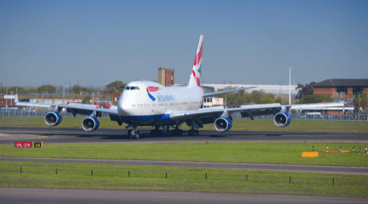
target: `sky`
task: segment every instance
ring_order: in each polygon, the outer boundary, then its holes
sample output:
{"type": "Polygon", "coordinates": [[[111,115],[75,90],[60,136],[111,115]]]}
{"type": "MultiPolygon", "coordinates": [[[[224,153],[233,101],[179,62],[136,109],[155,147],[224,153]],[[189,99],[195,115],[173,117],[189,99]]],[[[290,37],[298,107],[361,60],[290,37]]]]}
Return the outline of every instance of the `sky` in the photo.
{"type": "Polygon", "coordinates": [[[289,68],[292,68],[292,84],[318,82],[333,78],[368,78],[368,1],[343,0],[321,1],[266,1],[262,0],[252,1],[211,1],[199,0],[139,1],[108,0],[102,1],[90,0],[30,1],[0,0],[0,86],[40,86],[44,84],[51,84],[55,86],[72,86],[78,84],[82,86],[104,86],[113,81],[120,80],[125,83],[137,80],[158,80],[158,67],[175,68],[175,84],[188,84],[200,33],[204,35],[204,41],[201,83],[259,84],[289,84],[289,68]]]}

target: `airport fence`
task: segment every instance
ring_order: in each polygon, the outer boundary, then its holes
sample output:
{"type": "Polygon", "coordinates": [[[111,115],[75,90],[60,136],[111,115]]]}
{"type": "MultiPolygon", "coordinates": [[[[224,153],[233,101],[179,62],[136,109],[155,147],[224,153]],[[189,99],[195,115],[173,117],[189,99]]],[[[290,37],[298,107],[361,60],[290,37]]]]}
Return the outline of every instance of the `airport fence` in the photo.
{"type": "MultiPolygon", "coordinates": [[[[292,119],[305,120],[317,120],[350,121],[367,121],[368,117],[367,113],[358,113],[360,114],[338,115],[328,115],[326,114],[321,116],[317,115],[290,115],[292,119]]],[[[0,117],[43,117],[50,111],[48,110],[29,110],[7,109],[1,109],[0,112],[0,117]]],[[[255,116],[255,119],[264,119],[273,120],[275,116],[271,115],[265,115],[263,116],[255,116]]],[[[250,119],[248,118],[243,118],[240,113],[235,113],[232,115],[233,119],[250,119]]],[[[73,114],[64,111],[60,113],[62,117],[73,117],[73,114]]],[[[101,117],[106,118],[110,117],[108,116],[110,115],[106,113],[102,113],[101,117]]],[[[86,115],[76,114],[76,117],[86,117],[86,115]]]]}
{"type": "MultiPolygon", "coordinates": [[[[322,120],[341,121],[366,121],[368,120],[368,116],[367,113],[359,113],[359,114],[339,115],[328,115],[326,114],[321,116],[317,115],[294,115],[292,114],[290,115],[291,119],[304,120],[322,120]]],[[[267,119],[272,120],[274,119],[274,115],[266,115],[262,116],[256,116],[253,118],[258,119],[267,119]]],[[[233,119],[250,119],[248,118],[243,118],[240,113],[235,113],[232,115],[233,119]]]]}

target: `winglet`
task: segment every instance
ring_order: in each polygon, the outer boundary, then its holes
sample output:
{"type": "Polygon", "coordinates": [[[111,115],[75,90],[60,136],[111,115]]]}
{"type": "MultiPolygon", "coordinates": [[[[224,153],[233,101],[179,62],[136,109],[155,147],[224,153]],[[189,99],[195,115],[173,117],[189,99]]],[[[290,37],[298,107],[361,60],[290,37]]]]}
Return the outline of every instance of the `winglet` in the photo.
{"type": "Polygon", "coordinates": [[[350,100],[349,102],[346,102],[347,104],[352,105],[355,97],[357,96],[355,95],[353,95],[353,96],[350,100]]]}
{"type": "Polygon", "coordinates": [[[18,97],[17,93],[16,95],[15,93],[14,102],[17,103],[19,102],[18,97]]]}

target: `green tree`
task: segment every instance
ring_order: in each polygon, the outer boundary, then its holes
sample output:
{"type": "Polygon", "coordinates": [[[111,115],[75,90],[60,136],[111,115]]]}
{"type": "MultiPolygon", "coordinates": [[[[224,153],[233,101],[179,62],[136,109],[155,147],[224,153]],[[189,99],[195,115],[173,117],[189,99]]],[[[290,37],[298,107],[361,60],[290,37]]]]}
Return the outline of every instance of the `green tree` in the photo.
{"type": "Polygon", "coordinates": [[[117,81],[119,80],[112,82],[105,86],[105,87],[107,91],[107,92],[114,93],[121,93],[125,88],[126,84],[121,81],[117,81]]]}
{"type": "Polygon", "coordinates": [[[80,86],[79,85],[75,85],[68,90],[70,93],[80,94],[81,92],[84,93],[92,93],[92,92],[89,88],[80,86]]]}
{"type": "Polygon", "coordinates": [[[299,101],[299,103],[305,104],[306,103],[314,103],[327,102],[332,101],[331,97],[321,94],[310,94],[308,95],[302,95],[299,101]]]}
{"type": "Polygon", "coordinates": [[[15,95],[18,91],[18,94],[26,94],[27,92],[27,90],[21,87],[14,86],[16,87],[12,87],[9,89],[9,93],[13,92],[15,95]]]}
{"type": "Polygon", "coordinates": [[[282,104],[283,102],[282,98],[281,97],[277,97],[277,100],[276,98],[275,103],[278,103],[282,104]]]}
{"type": "Polygon", "coordinates": [[[296,98],[299,99],[303,96],[302,95],[306,96],[307,95],[313,94],[313,85],[317,83],[315,82],[314,81],[309,84],[303,85],[299,83],[297,89],[299,89],[298,94],[297,92],[296,98]]]}
{"type": "Polygon", "coordinates": [[[362,94],[359,94],[354,98],[353,103],[354,107],[358,109],[359,107],[359,103],[360,105],[360,107],[361,107],[366,110],[367,108],[367,93],[363,92],[362,94]],[[359,102],[360,99],[360,103],[359,102]]]}
{"type": "Polygon", "coordinates": [[[56,87],[48,84],[46,85],[45,85],[38,87],[37,92],[42,93],[42,92],[55,93],[56,91],[56,87]]]}
{"type": "Polygon", "coordinates": [[[266,95],[262,95],[260,98],[260,104],[267,104],[272,103],[274,102],[273,97],[274,99],[274,95],[272,93],[273,98],[268,95],[270,94],[264,94],[266,95]]]}
{"type": "Polygon", "coordinates": [[[28,88],[27,91],[29,93],[37,93],[38,92],[37,89],[30,87],[32,88],[28,88]]]}
{"type": "Polygon", "coordinates": [[[92,99],[90,95],[87,95],[83,98],[82,103],[85,104],[90,104],[90,100],[92,99]]]}

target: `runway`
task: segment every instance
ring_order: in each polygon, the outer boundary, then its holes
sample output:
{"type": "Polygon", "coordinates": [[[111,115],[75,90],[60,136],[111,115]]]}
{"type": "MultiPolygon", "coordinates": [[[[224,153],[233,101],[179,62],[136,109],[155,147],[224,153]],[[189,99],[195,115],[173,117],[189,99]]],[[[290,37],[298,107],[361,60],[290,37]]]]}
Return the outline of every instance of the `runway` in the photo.
{"type": "MultiPolygon", "coordinates": [[[[0,144],[12,144],[16,141],[42,141],[47,144],[88,143],[148,143],[171,142],[271,142],[347,142],[368,143],[368,133],[340,133],[318,132],[297,132],[275,131],[229,131],[224,134],[210,130],[199,130],[200,136],[170,136],[154,137],[150,136],[150,130],[140,129],[140,140],[132,140],[128,138],[126,129],[102,129],[92,132],[86,132],[80,128],[57,128],[49,127],[45,128],[19,127],[0,127],[0,144]]],[[[90,190],[47,189],[1,188],[0,193],[0,203],[78,203],[84,202],[93,203],[109,202],[114,203],[227,203],[348,203],[368,203],[368,198],[347,198],[311,196],[269,195],[247,194],[201,193],[183,192],[136,191],[90,190]]],[[[129,165],[173,166],[182,167],[221,168],[236,169],[311,172],[339,174],[345,174],[368,175],[368,168],[364,167],[309,166],[303,165],[242,164],[224,163],[196,162],[148,161],[108,160],[67,159],[45,158],[12,158],[0,157],[0,161],[31,161],[38,162],[71,163],[75,162],[86,163],[120,164],[129,165]]]]}
{"type": "Polygon", "coordinates": [[[293,165],[271,164],[259,164],[237,163],[228,163],[206,162],[191,162],[169,161],[161,161],[139,160],[119,160],[97,159],[80,159],[58,158],[33,158],[11,157],[0,157],[0,161],[25,162],[36,162],[59,163],[84,163],[103,164],[126,165],[158,166],[181,167],[185,167],[214,168],[231,169],[254,170],[282,171],[299,172],[327,173],[334,174],[368,175],[368,167],[356,167],[334,166],[326,166],[304,165],[293,165]]]}
{"type": "Polygon", "coordinates": [[[202,141],[217,142],[301,142],[305,141],[310,142],[354,142],[363,143],[368,142],[368,133],[341,133],[319,132],[297,132],[275,131],[229,131],[225,133],[220,133],[213,130],[199,130],[199,136],[187,136],[185,131],[183,136],[170,136],[152,137],[150,134],[150,130],[140,129],[140,139],[136,140],[132,140],[127,137],[127,129],[99,129],[93,132],[87,132],[80,128],[58,128],[48,127],[44,128],[32,127],[0,127],[0,144],[10,144],[15,142],[13,141],[42,141],[49,144],[76,143],[117,143],[121,142],[125,143],[140,142],[198,142],[202,141]]]}
{"type": "Polygon", "coordinates": [[[101,203],[130,203],[143,204],[150,203],[154,204],[169,203],[209,203],[213,204],[228,203],[230,204],[237,203],[299,203],[297,204],[312,203],[367,203],[368,199],[364,198],[349,198],[337,197],[315,196],[274,195],[250,194],[237,194],[215,193],[172,192],[154,191],[128,191],[106,190],[87,190],[65,189],[44,189],[22,188],[0,188],[0,203],[4,204],[17,203],[36,203],[40,204],[47,203],[68,203],[73,204],[88,203],[92,204],[101,203]]]}

